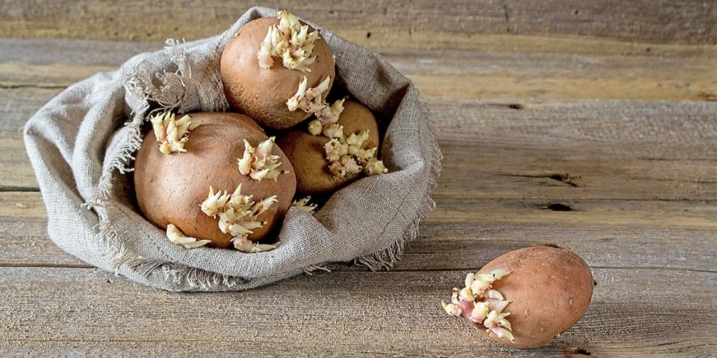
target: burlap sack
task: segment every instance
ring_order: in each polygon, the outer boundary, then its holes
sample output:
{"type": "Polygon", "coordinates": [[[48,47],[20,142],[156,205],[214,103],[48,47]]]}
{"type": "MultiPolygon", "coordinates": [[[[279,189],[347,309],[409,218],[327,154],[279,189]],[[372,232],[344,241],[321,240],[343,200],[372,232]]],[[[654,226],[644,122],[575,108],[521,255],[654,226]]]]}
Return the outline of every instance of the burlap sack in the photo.
{"type": "Polygon", "coordinates": [[[441,156],[427,113],[421,105],[416,87],[377,54],[342,39],[325,29],[320,32],[336,54],[337,77],[336,83],[376,113],[387,129],[379,153],[391,173],[362,179],[335,193],[315,215],[292,208],[285,217],[279,236],[282,245],[269,252],[248,254],[233,250],[204,248],[186,249],[169,241],[162,230],[147,222],[136,210],[130,174],[132,156],[141,143],[140,127],[152,103],[174,108],[180,112],[203,111],[224,111],[228,109],[218,71],[221,51],[234,33],[247,22],[258,17],[276,16],[276,9],[252,8],[227,31],[215,37],[186,43],[168,42],[167,49],[138,55],[123,64],[118,71],[98,74],[70,87],[44,106],[28,122],[25,128],[25,142],[47,210],[49,237],[63,250],[90,264],[140,283],[171,291],[226,291],[253,288],[336,262],[354,262],[374,270],[390,267],[400,257],[405,242],[417,237],[418,223],[434,206],[429,194],[439,173],[441,156]]]}

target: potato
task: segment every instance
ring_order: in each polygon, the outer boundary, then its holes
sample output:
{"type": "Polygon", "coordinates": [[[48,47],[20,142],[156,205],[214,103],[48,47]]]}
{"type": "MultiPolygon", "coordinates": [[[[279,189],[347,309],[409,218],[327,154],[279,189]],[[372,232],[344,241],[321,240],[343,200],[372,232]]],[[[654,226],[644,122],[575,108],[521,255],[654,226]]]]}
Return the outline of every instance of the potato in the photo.
{"type": "MultiPolygon", "coordinates": [[[[267,68],[261,68],[258,55],[269,30],[280,22],[280,18],[259,18],[245,24],[226,46],[221,55],[220,71],[227,100],[232,107],[256,120],[262,126],[275,129],[285,129],[291,127],[308,118],[312,113],[300,109],[290,110],[286,102],[296,94],[301,82],[305,79],[308,88],[317,88],[328,78],[328,88],[321,94],[324,101],[335,79],[335,63],[331,49],[320,35],[314,42],[309,58],[316,58],[304,68],[286,68],[281,57],[271,57],[273,63],[267,68]]],[[[308,34],[315,30],[308,26],[308,34]]]]}
{"type": "Polygon", "coordinates": [[[208,196],[211,187],[216,193],[226,191],[231,194],[241,184],[241,194],[252,195],[252,199],[257,202],[276,194],[276,202],[270,205],[266,211],[256,217],[266,225],[255,229],[247,238],[252,241],[262,240],[280,222],[288,209],[295,192],[296,179],[289,160],[277,146],[273,146],[271,153],[279,156],[279,168],[289,172],[281,174],[274,180],[265,178],[259,181],[239,172],[238,159],[243,158],[245,149],[244,139],[256,148],[259,143],[268,139],[263,130],[250,118],[244,115],[232,113],[213,113],[204,112],[190,114],[191,126],[198,126],[190,131],[183,152],[161,153],[152,131],[146,135],[136,155],[134,178],[137,202],[142,213],[150,222],[165,230],[169,224],[173,224],[187,236],[203,240],[211,240],[210,246],[226,248],[231,246],[232,235],[220,231],[219,220],[204,213],[200,207],[208,196]]]}
{"type": "MultiPolygon", "coordinates": [[[[331,139],[323,135],[311,135],[304,126],[300,126],[277,139],[277,144],[288,157],[296,171],[297,191],[305,195],[315,195],[328,193],[334,191],[359,178],[361,173],[349,173],[345,176],[335,175],[329,171],[329,162],[326,158],[325,144],[331,139]]],[[[379,143],[378,125],[375,118],[369,109],[356,101],[346,100],[343,109],[337,123],[343,126],[343,132],[348,135],[368,129],[369,137],[365,145],[369,147],[377,147],[379,143]]]]}
{"type": "Polygon", "coordinates": [[[591,272],[586,263],[577,255],[562,249],[541,246],[519,249],[503,255],[490,262],[474,275],[470,273],[466,280],[466,289],[458,291],[452,304],[444,304],[444,308],[451,314],[465,317],[479,325],[481,333],[496,341],[517,348],[532,348],[546,345],[577,322],[586,312],[591,300],[594,284],[591,272]],[[499,312],[492,315],[493,324],[489,323],[490,317],[482,319],[488,313],[488,309],[499,312]],[[482,302],[486,302],[489,308],[481,313],[476,307],[482,307],[482,302]],[[486,281],[492,281],[486,288],[486,281]],[[498,324],[502,319],[504,324],[498,324]]]}

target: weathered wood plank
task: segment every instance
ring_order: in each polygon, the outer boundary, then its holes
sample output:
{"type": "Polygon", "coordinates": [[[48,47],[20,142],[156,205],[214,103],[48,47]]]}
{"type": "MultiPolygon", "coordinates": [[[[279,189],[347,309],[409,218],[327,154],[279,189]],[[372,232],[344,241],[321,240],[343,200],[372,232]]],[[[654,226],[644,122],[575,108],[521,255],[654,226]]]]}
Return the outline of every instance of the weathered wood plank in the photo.
{"type": "Polygon", "coordinates": [[[408,246],[406,259],[398,266],[402,269],[444,269],[449,261],[452,269],[480,267],[488,262],[487,258],[522,247],[534,245],[554,245],[572,250],[588,260],[590,264],[598,267],[649,268],[655,267],[715,271],[717,256],[717,202],[670,201],[588,200],[555,201],[548,199],[479,199],[445,196],[440,191],[433,195],[438,205],[421,227],[421,238],[408,246]]]}
{"type": "Polygon", "coordinates": [[[41,88],[56,88],[63,89],[74,83],[100,72],[105,72],[117,69],[113,67],[80,65],[82,66],[58,64],[40,65],[22,64],[0,64],[0,78],[2,78],[1,87],[6,88],[36,87],[41,88]]]}
{"type": "Polygon", "coordinates": [[[74,83],[100,72],[113,71],[130,58],[139,53],[163,49],[163,44],[156,43],[94,41],[72,40],[14,39],[0,39],[0,47],[4,50],[0,55],[0,88],[52,88],[63,89],[74,83]]]}
{"type": "Polygon", "coordinates": [[[46,218],[47,214],[45,207],[39,192],[26,192],[8,191],[6,192],[0,192],[0,217],[5,217],[23,219],[27,218],[32,219],[41,219],[46,218]]]}
{"type": "Polygon", "coordinates": [[[31,266],[72,267],[91,267],[61,250],[49,239],[47,229],[47,216],[45,207],[39,192],[18,192],[10,191],[8,192],[0,192],[0,266],[21,267],[31,266]]]}
{"type": "Polygon", "coordinates": [[[174,294],[147,288],[94,269],[58,249],[48,238],[45,211],[22,144],[20,128],[35,111],[69,85],[100,71],[111,71],[136,53],[160,49],[165,38],[205,38],[227,29],[250,4],[244,1],[153,2],[130,0],[120,4],[74,0],[43,4],[9,0],[0,9],[0,36],[22,38],[0,38],[0,289],[0,356],[136,355],[247,356],[536,356],[712,356],[717,349],[717,271],[717,147],[717,73],[713,64],[717,54],[717,3],[689,0],[656,3],[648,1],[590,0],[537,2],[456,0],[448,3],[372,0],[359,8],[349,1],[298,3],[270,1],[264,5],[289,9],[361,45],[374,48],[418,85],[433,114],[445,158],[443,175],[434,196],[438,206],[422,224],[420,237],[407,245],[404,257],[392,271],[372,273],[360,268],[332,264],[332,271],[297,277],[251,291],[222,294],[174,294]],[[466,323],[446,316],[439,306],[467,272],[510,250],[532,245],[555,245],[575,251],[590,264],[598,284],[590,311],[578,324],[549,347],[528,351],[513,351],[483,339],[466,323]]]}
{"type": "MultiPolygon", "coordinates": [[[[594,153],[586,146],[551,140],[550,133],[565,120],[563,116],[545,116],[546,112],[574,113],[572,108],[528,105],[524,111],[486,103],[472,107],[474,112],[488,118],[504,117],[503,123],[493,122],[482,131],[467,125],[451,125],[448,119],[438,121],[441,137],[458,139],[440,141],[445,155],[443,175],[434,196],[439,205],[422,227],[423,239],[413,244],[398,268],[407,270],[464,268],[485,263],[485,252],[505,251],[530,244],[555,244],[572,249],[607,268],[618,263],[627,267],[669,267],[710,269],[717,255],[713,244],[717,215],[715,201],[715,161],[708,159],[716,153],[709,147],[701,151],[690,150],[688,141],[671,139],[669,130],[662,137],[648,136],[627,147],[624,138],[607,135],[598,136],[606,143],[598,147],[611,149],[594,153]],[[560,212],[547,209],[552,203],[570,207],[574,211],[560,212]],[[655,140],[670,143],[683,143],[673,148],[648,143],[655,140]],[[703,160],[688,161],[694,155],[707,155],[703,160]],[[648,154],[653,157],[642,160],[639,156],[648,154]]],[[[77,265],[79,261],[61,252],[47,239],[43,222],[45,213],[38,193],[3,193],[1,212],[4,241],[0,265],[77,265]]],[[[675,127],[670,118],[676,113],[688,113],[681,125],[696,132],[683,137],[704,137],[703,146],[712,143],[706,135],[705,118],[695,114],[694,109],[708,104],[674,103],[664,109],[665,117],[650,117],[652,105],[644,103],[636,107],[647,111],[640,117],[632,117],[635,122],[626,128],[636,128],[644,121],[648,132],[661,133],[655,129],[675,127]]],[[[25,183],[28,176],[34,175],[25,161],[8,166],[3,182],[13,184],[10,179],[19,172],[17,183],[25,183]]],[[[8,148],[24,153],[19,140],[0,139],[0,143],[15,143],[3,148],[3,153],[11,152],[8,148]]],[[[433,112],[452,115],[448,109],[440,107],[433,112]]],[[[625,128],[602,126],[620,134],[625,128]]],[[[459,114],[454,118],[471,118],[470,112],[459,114]]],[[[19,156],[2,156],[2,164],[19,156]]],[[[610,108],[595,112],[610,114],[610,108]]]]}
{"type": "MultiPolygon", "coordinates": [[[[489,198],[602,199],[714,200],[717,154],[711,143],[717,142],[717,131],[712,116],[717,110],[717,104],[686,102],[567,102],[555,101],[547,102],[495,100],[464,102],[434,100],[430,103],[436,122],[445,159],[440,191],[444,195],[489,198]]],[[[0,160],[3,188],[32,188],[36,185],[20,136],[21,127],[32,112],[60,90],[26,88],[0,91],[3,95],[4,120],[0,124],[0,146],[4,154],[0,160]]]]}
{"type": "Polygon", "coordinates": [[[498,100],[461,103],[432,101],[431,105],[445,158],[441,188],[447,195],[507,198],[597,198],[681,200],[696,193],[702,199],[714,199],[717,186],[717,150],[713,147],[717,140],[717,128],[713,116],[717,109],[712,102],[647,102],[581,101],[578,107],[571,101],[530,102],[498,100]]]}
{"type": "MultiPolygon", "coordinates": [[[[488,198],[541,198],[553,200],[576,199],[688,200],[714,200],[717,184],[717,151],[712,143],[717,143],[717,128],[712,114],[717,113],[717,103],[707,102],[575,101],[528,101],[516,99],[510,100],[450,101],[430,100],[429,105],[433,114],[445,159],[441,190],[443,195],[488,198]]],[[[34,188],[36,184],[21,138],[20,128],[40,105],[58,93],[58,89],[0,89],[0,105],[5,102],[3,114],[6,120],[0,122],[0,151],[7,154],[0,156],[0,186],[14,188],[34,188]]]]}
{"type": "Polygon", "coordinates": [[[62,89],[19,88],[15,89],[0,88],[0,190],[8,190],[12,189],[29,190],[37,188],[37,184],[34,172],[31,167],[22,138],[22,128],[29,118],[42,106],[59,93],[62,89]]]}
{"type": "Polygon", "coordinates": [[[545,245],[562,247],[580,255],[593,267],[610,268],[614,267],[647,269],[662,268],[715,272],[714,263],[717,259],[717,250],[714,243],[717,238],[716,230],[712,230],[677,227],[657,227],[648,225],[568,224],[555,218],[545,222],[531,223],[521,223],[521,216],[511,213],[504,214],[514,218],[513,222],[494,222],[488,219],[482,220],[488,214],[483,213],[472,221],[445,223],[430,216],[420,227],[420,238],[407,245],[404,259],[397,264],[396,270],[434,270],[453,269],[474,270],[483,266],[493,258],[506,252],[525,247],[545,245]]]}
{"type": "MultiPolygon", "coordinates": [[[[577,143],[558,143],[545,137],[542,144],[535,144],[542,139],[536,138],[531,142],[509,138],[510,144],[501,143],[504,147],[493,146],[491,142],[480,145],[473,145],[462,142],[447,143],[439,142],[445,156],[442,178],[439,184],[441,193],[454,198],[467,197],[494,198],[521,198],[551,200],[591,199],[666,200],[711,200],[715,198],[717,171],[714,160],[658,158],[631,158],[613,154],[590,153],[588,147],[582,153],[577,143]]],[[[638,151],[647,146],[635,144],[631,147],[638,151]]]]}
{"type": "MultiPolygon", "coordinates": [[[[362,41],[373,47],[400,46],[422,47],[440,37],[443,44],[450,46],[452,41],[468,41],[483,34],[526,34],[573,35],[605,37],[652,42],[717,43],[717,28],[714,23],[717,13],[717,6],[710,1],[681,0],[655,6],[653,2],[646,0],[627,2],[617,0],[597,1],[584,0],[574,1],[527,2],[521,1],[481,1],[455,0],[439,4],[425,0],[408,3],[382,0],[367,1],[357,8],[351,1],[317,1],[300,3],[273,0],[262,2],[264,6],[290,10],[296,14],[347,37],[353,41],[362,41]]],[[[232,1],[206,0],[199,3],[182,1],[150,2],[136,0],[119,3],[74,0],[37,6],[22,0],[4,1],[0,19],[0,37],[39,37],[155,41],[171,37],[192,39],[206,37],[220,32],[227,28],[245,11],[256,3],[247,1],[232,1]]]]}
{"type": "MultiPolygon", "coordinates": [[[[382,51],[383,56],[416,84],[425,98],[448,99],[472,98],[615,99],[660,99],[717,100],[717,72],[713,71],[713,60],[717,55],[717,46],[651,45],[627,45],[613,40],[587,44],[580,40],[562,41],[544,37],[535,37],[526,41],[522,38],[509,38],[490,47],[486,46],[479,51],[382,51]]],[[[0,87],[10,88],[27,87],[62,88],[99,72],[114,70],[127,59],[139,52],[160,50],[163,45],[129,42],[0,39],[0,45],[9,50],[0,55],[0,87]]]]}
{"type": "Polygon", "coordinates": [[[0,245],[2,249],[0,255],[0,267],[32,267],[36,266],[55,267],[92,267],[59,249],[48,237],[46,218],[15,217],[0,215],[0,245]]]}
{"type": "MultiPolygon", "coordinates": [[[[420,226],[420,238],[409,244],[403,259],[395,270],[442,270],[473,269],[481,267],[491,258],[508,251],[531,245],[556,245],[576,252],[596,267],[623,268],[646,268],[657,267],[678,269],[715,271],[714,263],[717,258],[717,202],[673,201],[636,201],[616,200],[566,201],[560,203],[570,207],[572,211],[555,211],[547,208],[548,200],[457,198],[445,196],[440,191],[434,196],[438,206],[420,226]]],[[[0,266],[78,266],[80,262],[55,247],[47,236],[45,221],[46,215],[39,193],[9,193],[0,193],[0,247],[0,266]]]]}
{"type": "Polygon", "coordinates": [[[8,139],[21,137],[23,127],[29,118],[51,99],[60,93],[63,89],[24,88],[13,88],[15,89],[0,88],[0,138],[8,139]]]}
{"type": "Polygon", "coordinates": [[[477,353],[487,356],[581,355],[576,352],[590,352],[591,356],[643,356],[647,354],[663,356],[707,356],[717,348],[717,334],[712,328],[717,321],[715,306],[709,303],[715,296],[717,274],[671,270],[592,269],[597,283],[591,306],[582,320],[548,347],[525,351],[510,350],[483,339],[467,322],[446,316],[439,303],[450,298],[450,288],[461,283],[464,271],[362,273],[352,272],[334,272],[295,277],[273,285],[245,292],[217,294],[172,294],[144,287],[89,269],[0,268],[0,305],[1,353],[66,355],[82,353],[162,355],[170,350],[181,355],[227,355],[231,353],[255,356],[375,356],[400,355],[469,357],[477,353]],[[685,323],[685,317],[702,317],[685,323]],[[670,327],[670,334],[663,334],[665,327],[670,327]]]}
{"type": "MultiPolygon", "coordinates": [[[[37,186],[37,181],[21,138],[0,138],[0,175],[0,190],[19,190],[23,191],[30,190],[36,190],[37,186]]],[[[21,137],[20,133],[16,136],[21,137]]]]}
{"type": "Polygon", "coordinates": [[[90,66],[98,66],[117,67],[132,56],[143,52],[160,50],[165,45],[161,42],[143,42],[67,39],[0,38],[0,45],[4,51],[0,52],[0,63],[22,63],[44,65],[57,63],[90,66]]]}

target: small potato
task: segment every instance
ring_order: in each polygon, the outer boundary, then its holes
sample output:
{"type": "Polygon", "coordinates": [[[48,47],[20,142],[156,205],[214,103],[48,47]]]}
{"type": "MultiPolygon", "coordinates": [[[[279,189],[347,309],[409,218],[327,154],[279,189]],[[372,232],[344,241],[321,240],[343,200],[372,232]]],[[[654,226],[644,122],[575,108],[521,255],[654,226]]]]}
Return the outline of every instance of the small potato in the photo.
{"type": "Polygon", "coordinates": [[[491,261],[475,274],[470,274],[466,279],[466,289],[457,291],[452,304],[444,304],[444,308],[450,314],[467,318],[477,324],[483,334],[500,343],[519,348],[532,348],[546,345],[577,322],[586,312],[591,300],[594,284],[591,272],[586,263],[574,253],[561,249],[540,246],[520,249],[505,254],[491,261]],[[479,308],[487,306],[481,313],[479,308]]]}
{"type": "MultiPolygon", "coordinates": [[[[318,88],[328,77],[329,81],[328,88],[322,95],[324,101],[335,79],[335,64],[332,51],[324,39],[320,37],[313,42],[313,47],[309,57],[314,59],[305,70],[284,67],[281,57],[273,57],[273,63],[267,68],[262,68],[258,55],[269,30],[281,21],[277,18],[260,18],[251,21],[244,25],[225,47],[221,56],[220,70],[226,97],[230,106],[254,119],[262,126],[275,129],[285,129],[291,127],[313,115],[301,109],[290,110],[286,102],[296,94],[302,80],[306,79],[306,85],[310,88],[318,88]]],[[[308,33],[315,31],[310,26],[308,33]]]]}
{"type": "MultiPolygon", "coordinates": [[[[304,195],[318,195],[332,192],[359,178],[361,173],[349,173],[344,176],[332,174],[329,169],[330,164],[326,157],[325,145],[330,139],[323,135],[311,135],[304,126],[300,126],[277,139],[277,144],[287,156],[291,162],[296,172],[297,186],[297,191],[304,195]]],[[[379,143],[378,125],[375,118],[369,109],[356,101],[346,100],[343,109],[337,123],[343,126],[343,132],[347,135],[360,132],[368,129],[369,137],[365,145],[369,147],[378,147],[379,143]]]]}
{"type": "Polygon", "coordinates": [[[238,160],[244,156],[245,147],[244,140],[256,148],[259,143],[268,139],[263,130],[249,117],[233,113],[213,113],[203,112],[190,114],[192,126],[198,126],[190,131],[183,152],[161,153],[152,131],[147,134],[136,156],[134,178],[137,201],[142,212],[149,221],[161,228],[165,229],[172,223],[186,236],[211,241],[210,246],[225,248],[230,247],[233,236],[220,230],[217,217],[212,217],[203,212],[201,206],[208,196],[211,187],[216,193],[225,191],[231,194],[241,184],[241,193],[252,197],[257,202],[276,194],[276,202],[269,206],[268,210],[257,216],[259,220],[265,222],[263,226],[253,229],[246,239],[253,241],[262,240],[282,219],[290,205],[295,192],[296,180],[289,160],[275,144],[270,153],[279,156],[279,168],[289,173],[279,174],[276,180],[268,179],[256,180],[239,172],[238,160]]]}

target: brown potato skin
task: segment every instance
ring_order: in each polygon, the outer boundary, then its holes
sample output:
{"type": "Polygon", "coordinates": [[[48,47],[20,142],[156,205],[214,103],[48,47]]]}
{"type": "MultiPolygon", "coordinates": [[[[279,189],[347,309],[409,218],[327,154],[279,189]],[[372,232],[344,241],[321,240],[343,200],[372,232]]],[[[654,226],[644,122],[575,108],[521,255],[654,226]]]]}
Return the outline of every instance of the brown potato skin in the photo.
{"type": "Polygon", "coordinates": [[[500,268],[508,270],[512,273],[494,282],[493,288],[502,293],[505,299],[511,302],[504,311],[511,312],[507,318],[511,324],[515,342],[486,333],[485,329],[479,330],[495,341],[518,348],[531,348],[547,345],[558,335],[566,331],[584,315],[590,303],[594,285],[592,274],[587,264],[578,255],[563,249],[542,246],[519,249],[500,256],[481,269],[478,273],[485,273],[500,268]]]}
{"type": "Polygon", "coordinates": [[[201,211],[200,204],[207,198],[210,186],[216,191],[222,190],[231,193],[242,183],[242,194],[251,195],[256,202],[272,195],[277,195],[277,201],[259,219],[268,222],[261,228],[255,229],[248,239],[258,241],[270,232],[272,227],[280,223],[289,207],[295,192],[296,180],[290,162],[278,146],[274,146],[272,153],[280,156],[281,168],[289,173],[281,174],[277,180],[264,180],[260,182],[239,173],[237,160],[243,156],[245,138],[254,147],[267,138],[262,129],[249,117],[234,113],[214,113],[204,112],[190,114],[191,122],[202,124],[189,133],[189,138],[185,145],[186,152],[180,153],[164,154],[159,151],[159,146],[151,130],[146,134],[141,147],[136,154],[134,181],[137,201],[141,211],[150,222],[163,229],[170,223],[174,224],[188,236],[211,240],[210,246],[225,248],[231,247],[231,235],[222,233],[218,227],[218,219],[209,217],[201,211]]]}
{"type": "Polygon", "coordinates": [[[371,111],[364,105],[354,100],[348,99],[344,103],[344,110],[342,111],[338,121],[344,128],[344,133],[348,136],[353,133],[357,133],[363,130],[369,130],[369,136],[368,145],[371,147],[379,147],[379,130],[377,120],[371,111]]]}
{"type": "MultiPolygon", "coordinates": [[[[359,178],[360,174],[354,174],[343,177],[334,176],[328,169],[329,163],[326,157],[324,146],[330,139],[322,135],[315,136],[309,133],[305,125],[301,125],[277,139],[277,144],[288,157],[296,171],[297,191],[303,195],[318,195],[332,192],[359,178]]],[[[379,145],[379,133],[377,121],[369,109],[356,101],[346,100],[344,104],[344,110],[339,118],[338,123],[344,126],[344,133],[348,135],[369,129],[369,141],[371,147],[379,145]]]]}
{"type": "MultiPolygon", "coordinates": [[[[226,97],[230,106],[254,119],[262,126],[275,129],[285,129],[291,127],[308,118],[311,114],[300,109],[290,112],[286,104],[288,99],[294,96],[303,77],[307,77],[309,87],[316,87],[329,75],[331,86],[335,79],[335,64],[331,49],[322,37],[315,41],[312,55],[318,56],[315,62],[308,66],[312,71],[306,72],[283,67],[281,59],[275,57],[273,65],[270,69],[260,69],[257,54],[270,26],[279,23],[278,18],[259,18],[251,21],[244,25],[225,47],[221,56],[220,71],[226,97]]],[[[315,30],[311,27],[310,32],[315,30]]]]}

